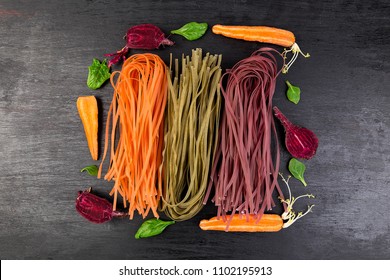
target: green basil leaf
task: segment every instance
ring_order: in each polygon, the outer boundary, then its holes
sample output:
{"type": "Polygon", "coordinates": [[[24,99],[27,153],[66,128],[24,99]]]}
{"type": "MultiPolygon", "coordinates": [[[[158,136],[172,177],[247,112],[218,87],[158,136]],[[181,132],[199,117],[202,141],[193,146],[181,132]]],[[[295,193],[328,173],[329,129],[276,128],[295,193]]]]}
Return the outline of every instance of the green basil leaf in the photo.
{"type": "Polygon", "coordinates": [[[97,176],[98,172],[98,167],[95,165],[92,165],[85,167],[79,171],[82,172],[87,171],[88,174],[92,176],[97,176]]]}
{"type": "Polygon", "coordinates": [[[299,87],[293,85],[288,81],[286,81],[287,87],[288,85],[287,96],[288,100],[296,104],[300,101],[300,92],[301,92],[299,87]]]}
{"type": "Polygon", "coordinates": [[[157,235],[163,232],[166,227],[170,225],[175,223],[175,221],[163,221],[159,219],[153,218],[152,219],[146,220],[140,227],[136,233],[135,236],[136,239],[145,238],[157,235]]]}
{"type": "Polygon", "coordinates": [[[289,162],[288,168],[290,172],[294,177],[295,178],[302,182],[303,186],[307,186],[307,183],[305,181],[304,177],[304,173],[306,168],[304,164],[296,159],[294,158],[292,158],[289,162]]]}
{"type": "Polygon", "coordinates": [[[181,27],[181,28],[174,30],[171,31],[172,34],[177,34],[182,36],[191,41],[196,40],[203,36],[207,30],[209,24],[205,23],[190,22],[181,27]]]}
{"type": "Polygon", "coordinates": [[[93,60],[92,64],[88,67],[89,71],[87,82],[87,86],[91,89],[97,89],[101,87],[106,80],[110,78],[110,70],[108,66],[107,65],[106,60],[104,60],[100,63],[101,62],[97,59],[93,59],[93,60]]]}

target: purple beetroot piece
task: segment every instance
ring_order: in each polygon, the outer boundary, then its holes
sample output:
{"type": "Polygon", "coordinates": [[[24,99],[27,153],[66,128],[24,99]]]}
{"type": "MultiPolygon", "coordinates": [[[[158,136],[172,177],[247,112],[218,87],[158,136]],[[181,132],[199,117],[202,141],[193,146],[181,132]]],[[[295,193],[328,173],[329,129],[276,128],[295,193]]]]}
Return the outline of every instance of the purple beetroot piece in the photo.
{"type": "Polygon", "coordinates": [[[286,133],[285,140],[286,147],[289,152],[293,157],[301,159],[308,159],[312,158],[315,154],[318,147],[318,139],[314,133],[309,129],[292,124],[281,112],[276,106],[272,108],[274,109],[274,114],[279,120],[282,124],[284,128],[286,133]]]}
{"type": "Polygon", "coordinates": [[[170,46],[174,44],[171,40],[167,39],[161,29],[156,26],[152,24],[142,24],[131,27],[127,32],[125,37],[127,42],[125,47],[115,53],[109,54],[104,55],[107,56],[113,56],[113,58],[109,61],[108,66],[118,63],[121,59],[125,60],[125,56],[129,49],[143,49],[147,50],[158,49],[161,45],[165,46],[166,45],[170,46]]]}
{"type": "Polygon", "coordinates": [[[76,210],[85,218],[90,221],[94,223],[103,223],[110,220],[114,217],[123,217],[128,215],[123,212],[117,211],[113,211],[113,207],[111,203],[105,199],[97,196],[91,193],[91,189],[84,191],[79,191],[76,200],[76,210]]]}

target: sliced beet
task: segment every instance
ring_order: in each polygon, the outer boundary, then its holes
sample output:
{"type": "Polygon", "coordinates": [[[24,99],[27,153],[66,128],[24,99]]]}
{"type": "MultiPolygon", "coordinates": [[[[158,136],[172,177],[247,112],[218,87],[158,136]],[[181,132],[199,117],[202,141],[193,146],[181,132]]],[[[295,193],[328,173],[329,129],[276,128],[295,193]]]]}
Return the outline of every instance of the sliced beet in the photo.
{"type": "Polygon", "coordinates": [[[292,124],[282,112],[275,106],[273,108],[275,117],[279,119],[284,128],[286,133],[285,140],[286,147],[287,149],[293,157],[301,159],[311,159],[315,154],[318,147],[318,139],[316,135],[309,129],[292,124]]]}
{"type": "Polygon", "coordinates": [[[97,196],[91,193],[90,189],[85,191],[79,191],[76,200],[76,209],[78,213],[88,220],[94,223],[103,223],[110,220],[114,217],[122,217],[127,216],[127,213],[122,212],[118,211],[113,211],[113,207],[111,203],[105,199],[97,196]]]}
{"type": "Polygon", "coordinates": [[[142,24],[131,27],[127,32],[126,36],[126,46],[121,49],[115,53],[109,54],[104,55],[107,56],[113,56],[108,65],[110,66],[119,62],[124,59],[129,49],[143,49],[148,50],[157,49],[161,46],[165,46],[166,45],[171,46],[175,43],[166,38],[164,33],[156,26],[152,24],[142,24]]]}

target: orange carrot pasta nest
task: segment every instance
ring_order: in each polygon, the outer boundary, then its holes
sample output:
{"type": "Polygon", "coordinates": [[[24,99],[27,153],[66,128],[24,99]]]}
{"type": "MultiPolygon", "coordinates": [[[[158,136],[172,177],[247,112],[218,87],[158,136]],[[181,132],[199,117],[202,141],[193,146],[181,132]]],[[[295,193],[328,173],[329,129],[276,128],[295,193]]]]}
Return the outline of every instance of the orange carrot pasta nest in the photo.
{"type": "Polygon", "coordinates": [[[115,182],[110,194],[114,196],[113,208],[116,209],[118,200],[118,193],[122,197],[124,208],[128,207],[130,220],[132,219],[136,210],[144,219],[151,210],[154,216],[159,217],[157,209],[161,195],[162,173],[161,169],[164,140],[164,128],[163,121],[168,89],[167,78],[167,67],[160,57],[154,54],[146,53],[132,55],[125,61],[121,70],[111,73],[111,83],[114,89],[113,97],[108,114],[105,135],[105,144],[103,158],[99,170],[98,178],[101,177],[103,164],[110,146],[110,155],[109,166],[104,178],[109,181],[114,180],[115,182]]]}

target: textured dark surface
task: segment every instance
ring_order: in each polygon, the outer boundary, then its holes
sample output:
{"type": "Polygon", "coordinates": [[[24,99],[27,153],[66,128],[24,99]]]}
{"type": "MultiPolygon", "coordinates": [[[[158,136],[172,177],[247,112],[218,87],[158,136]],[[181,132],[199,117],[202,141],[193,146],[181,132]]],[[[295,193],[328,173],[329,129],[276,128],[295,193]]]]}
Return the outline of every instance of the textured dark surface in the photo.
{"type": "MultiPolygon", "coordinates": [[[[390,77],[389,73],[390,49],[389,1],[263,1],[55,1],[28,1],[0,0],[0,258],[5,259],[174,259],[232,258],[239,259],[390,259],[390,113],[390,77]],[[193,20],[214,23],[276,26],[294,31],[302,49],[311,53],[311,59],[300,58],[286,76],[279,77],[274,102],[293,122],[312,129],[321,140],[317,155],[307,163],[306,181],[310,184],[305,190],[296,180],[291,184],[296,193],[312,192],[317,195],[314,211],[289,229],[270,234],[250,234],[203,232],[198,228],[199,220],[215,215],[215,208],[210,204],[198,215],[189,221],[176,224],[158,237],[135,241],[134,235],[142,220],[117,220],[101,225],[90,224],[75,212],[74,201],[78,190],[93,186],[97,192],[105,196],[113,184],[79,173],[81,168],[92,163],[75,105],[78,95],[96,94],[106,115],[112,91],[109,84],[95,92],[86,87],[87,68],[94,58],[103,58],[103,54],[121,49],[125,42],[121,39],[129,26],[142,23],[154,23],[167,32],[193,20]],[[302,97],[298,106],[285,99],[285,78],[301,87],[302,97]]],[[[171,36],[177,45],[156,52],[167,62],[171,51],[176,57],[196,47],[224,55],[223,68],[228,68],[263,45],[220,37],[208,32],[200,41],[188,42],[178,36],[171,36]]],[[[284,172],[289,156],[284,148],[282,158],[284,172]]]]}

